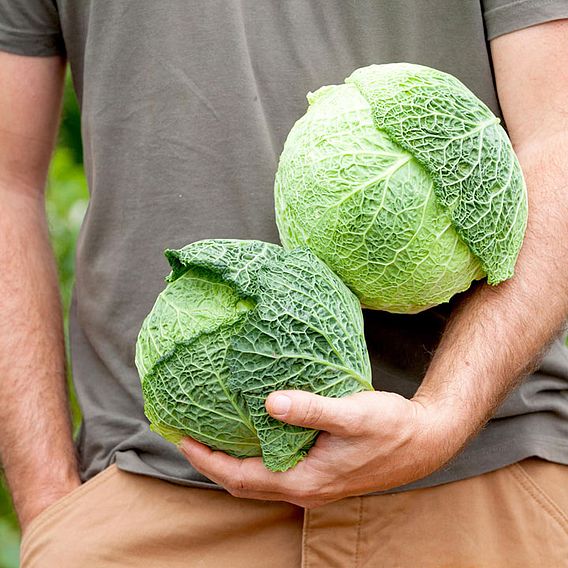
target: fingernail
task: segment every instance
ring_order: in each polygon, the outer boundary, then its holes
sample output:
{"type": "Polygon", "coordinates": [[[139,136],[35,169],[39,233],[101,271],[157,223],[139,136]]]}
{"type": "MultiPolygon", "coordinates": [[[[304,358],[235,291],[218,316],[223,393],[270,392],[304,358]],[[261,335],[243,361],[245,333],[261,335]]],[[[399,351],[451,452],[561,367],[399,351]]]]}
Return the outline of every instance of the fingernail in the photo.
{"type": "Polygon", "coordinates": [[[271,397],[270,402],[271,413],[274,417],[274,415],[283,416],[287,414],[289,410],[291,405],[291,401],[289,397],[285,395],[275,395],[271,397]]]}

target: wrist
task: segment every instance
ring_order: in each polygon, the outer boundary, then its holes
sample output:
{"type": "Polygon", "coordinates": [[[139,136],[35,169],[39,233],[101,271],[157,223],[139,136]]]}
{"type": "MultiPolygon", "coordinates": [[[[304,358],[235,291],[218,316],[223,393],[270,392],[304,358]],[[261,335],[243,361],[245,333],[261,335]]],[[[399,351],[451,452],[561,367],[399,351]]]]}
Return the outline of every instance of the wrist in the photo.
{"type": "Polygon", "coordinates": [[[24,532],[31,521],[44,510],[82,484],[77,470],[74,469],[57,476],[49,475],[35,481],[30,480],[17,489],[12,491],[13,501],[14,507],[17,513],[22,532],[24,532]]]}
{"type": "Polygon", "coordinates": [[[463,402],[448,396],[435,396],[424,390],[419,389],[411,400],[420,407],[423,418],[420,425],[422,434],[432,448],[438,449],[446,461],[450,459],[462,449],[467,442],[482,426],[484,422],[483,418],[470,411],[463,402]]]}

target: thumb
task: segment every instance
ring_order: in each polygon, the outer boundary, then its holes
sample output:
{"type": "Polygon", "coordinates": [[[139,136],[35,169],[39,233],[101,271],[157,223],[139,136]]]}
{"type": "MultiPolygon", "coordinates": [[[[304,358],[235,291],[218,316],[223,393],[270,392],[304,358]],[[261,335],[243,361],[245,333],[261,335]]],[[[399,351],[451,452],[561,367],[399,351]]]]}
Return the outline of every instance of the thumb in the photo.
{"type": "Polygon", "coordinates": [[[360,417],[357,408],[349,398],[330,398],[303,391],[294,390],[290,391],[276,391],[268,396],[265,403],[266,410],[273,418],[290,424],[318,430],[323,430],[333,434],[346,435],[356,434],[353,427],[360,417]]]}

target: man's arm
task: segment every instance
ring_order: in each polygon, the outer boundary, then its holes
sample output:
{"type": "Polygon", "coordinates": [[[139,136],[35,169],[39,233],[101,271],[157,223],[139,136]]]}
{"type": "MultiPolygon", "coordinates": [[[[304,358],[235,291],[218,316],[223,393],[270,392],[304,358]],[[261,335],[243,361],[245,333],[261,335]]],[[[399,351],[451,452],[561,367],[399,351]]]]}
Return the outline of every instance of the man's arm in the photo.
{"type": "Polygon", "coordinates": [[[532,27],[497,38],[490,42],[499,98],[510,137],[520,162],[528,188],[529,213],[526,237],[512,279],[496,287],[481,286],[465,300],[453,317],[432,362],[420,392],[420,396],[432,398],[448,397],[463,408],[465,420],[472,424],[484,422],[528,368],[536,363],[543,349],[561,329],[568,315],[568,76],[565,65],[568,54],[568,20],[563,20],[532,27]]]}
{"type": "Polygon", "coordinates": [[[527,28],[496,39],[491,44],[501,106],[526,179],[529,195],[529,219],[525,241],[512,279],[494,288],[486,284],[476,286],[452,317],[418,394],[410,401],[390,393],[368,392],[341,399],[329,399],[298,391],[272,393],[265,404],[271,415],[285,422],[324,430],[305,460],[286,473],[269,473],[258,458],[237,460],[186,438],[181,448],[190,462],[207,476],[227,487],[231,493],[243,497],[289,501],[304,506],[316,506],[345,497],[403,485],[429,474],[454,456],[471,436],[476,433],[560,329],[568,316],[568,119],[568,74],[564,65],[568,58],[568,19],[527,28]]]}
{"type": "Polygon", "coordinates": [[[64,343],[56,267],[48,236],[44,198],[44,188],[59,119],[65,63],[60,57],[36,58],[0,53],[0,296],[2,305],[0,327],[0,458],[23,530],[39,512],[80,483],[72,440],[66,387],[64,343]]]}

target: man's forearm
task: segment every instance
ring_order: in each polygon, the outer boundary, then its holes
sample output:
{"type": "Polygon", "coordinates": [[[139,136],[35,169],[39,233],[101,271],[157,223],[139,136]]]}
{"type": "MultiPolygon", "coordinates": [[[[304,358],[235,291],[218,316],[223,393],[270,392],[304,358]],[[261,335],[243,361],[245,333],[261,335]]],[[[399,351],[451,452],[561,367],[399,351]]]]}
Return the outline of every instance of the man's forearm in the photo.
{"type": "Polygon", "coordinates": [[[485,422],[523,374],[537,361],[544,348],[561,329],[568,315],[568,171],[565,158],[568,154],[568,135],[558,134],[516,147],[529,191],[529,220],[524,244],[512,279],[496,287],[483,284],[472,291],[452,317],[417,396],[417,400],[432,401],[441,409],[441,415],[461,425],[459,430],[464,437],[474,434],[485,422]]]}
{"type": "Polygon", "coordinates": [[[17,512],[23,527],[42,509],[79,484],[76,460],[72,440],[66,385],[64,345],[61,310],[55,265],[49,242],[42,193],[23,187],[9,187],[3,181],[0,187],[0,295],[2,299],[2,317],[0,324],[0,457],[17,512]]]}

